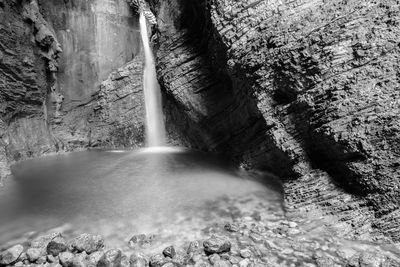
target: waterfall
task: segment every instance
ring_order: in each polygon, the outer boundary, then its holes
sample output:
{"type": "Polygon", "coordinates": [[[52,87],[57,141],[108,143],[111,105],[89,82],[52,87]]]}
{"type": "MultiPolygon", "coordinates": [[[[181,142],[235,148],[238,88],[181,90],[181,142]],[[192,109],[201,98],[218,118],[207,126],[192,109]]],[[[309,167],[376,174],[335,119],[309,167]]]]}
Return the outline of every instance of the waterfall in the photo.
{"type": "Polygon", "coordinates": [[[144,75],[143,80],[144,93],[146,116],[146,130],[147,146],[151,147],[158,146],[163,146],[165,143],[165,129],[162,108],[160,87],[157,80],[154,57],[150,47],[146,19],[144,13],[140,11],[140,28],[145,57],[144,75]]]}

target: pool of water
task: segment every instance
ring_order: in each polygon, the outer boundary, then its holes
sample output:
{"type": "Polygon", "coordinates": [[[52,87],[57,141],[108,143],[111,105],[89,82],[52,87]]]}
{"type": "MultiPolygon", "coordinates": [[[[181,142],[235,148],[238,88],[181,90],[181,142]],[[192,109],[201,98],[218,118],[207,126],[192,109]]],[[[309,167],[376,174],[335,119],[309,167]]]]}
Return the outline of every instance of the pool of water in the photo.
{"type": "Polygon", "coordinates": [[[13,166],[13,177],[6,180],[0,191],[0,244],[4,244],[16,238],[57,228],[74,232],[91,232],[103,235],[110,246],[125,247],[133,234],[157,234],[160,238],[160,243],[183,241],[201,237],[204,228],[214,221],[231,220],[236,214],[229,205],[231,199],[248,198],[244,205],[255,205],[247,210],[257,210],[256,205],[262,203],[263,207],[271,210],[271,214],[282,214],[282,194],[278,184],[272,176],[254,176],[237,171],[230,162],[218,156],[177,148],[157,148],[132,151],[89,151],[50,156],[23,162],[13,166]]]}

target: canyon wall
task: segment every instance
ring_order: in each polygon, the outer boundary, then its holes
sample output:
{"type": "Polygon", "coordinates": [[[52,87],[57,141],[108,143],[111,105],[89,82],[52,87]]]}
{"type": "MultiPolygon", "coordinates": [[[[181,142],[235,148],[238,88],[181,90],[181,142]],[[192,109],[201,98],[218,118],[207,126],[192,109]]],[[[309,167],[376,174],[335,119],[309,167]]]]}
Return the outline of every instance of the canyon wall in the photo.
{"type": "Polygon", "coordinates": [[[242,167],[267,170],[281,177],[284,182],[288,206],[294,210],[311,211],[334,215],[353,229],[348,235],[361,239],[380,238],[381,232],[396,240],[400,240],[400,189],[399,147],[400,135],[399,45],[400,21],[399,5],[394,1],[350,1],[288,0],[242,1],[218,0],[190,2],[177,0],[164,1],[152,1],[152,8],[158,18],[157,49],[159,79],[169,101],[168,116],[170,123],[176,123],[177,127],[195,148],[232,154],[242,167]]]}
{"type": "Polygon", "coordinates": [[[9,172],[9,165],[16,161],[52,152],[67,151],[92,147],[137,147],[143,143],[143,99],[141,91],[142,75],[142,58],[140,52],[140,39],[137,17],[130,9],[125,0],[112,1],[102,0],[81,1],[1,0],[0,5],[0,176],[5,177],[9,172]]]}

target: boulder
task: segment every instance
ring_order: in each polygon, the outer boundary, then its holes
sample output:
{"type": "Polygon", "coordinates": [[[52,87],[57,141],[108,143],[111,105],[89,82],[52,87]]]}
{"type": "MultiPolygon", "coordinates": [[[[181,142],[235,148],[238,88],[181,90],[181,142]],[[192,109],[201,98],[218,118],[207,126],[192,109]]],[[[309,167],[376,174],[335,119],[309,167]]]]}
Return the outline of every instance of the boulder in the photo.
{"type": "Polygon", "coordinates": [[[66,240],[62,237],[56,237],[49,242],[46,249],[48,254],[55,256],[60,255],[58,254],[67,250],[67,244],[66,240]]]}
{"type": "Polygon", "coordinates": [[[14,261],[15,263],[22,253],[24,249],[22,245],[16,245],[6,250],[0,254],[0,265],[8,265],[14,263],[14,261]]]}

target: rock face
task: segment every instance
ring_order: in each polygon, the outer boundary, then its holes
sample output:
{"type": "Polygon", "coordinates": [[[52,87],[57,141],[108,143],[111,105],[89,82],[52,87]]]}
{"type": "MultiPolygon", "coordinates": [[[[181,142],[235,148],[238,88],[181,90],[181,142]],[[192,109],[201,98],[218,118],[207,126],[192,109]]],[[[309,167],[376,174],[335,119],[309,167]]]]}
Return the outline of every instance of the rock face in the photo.
{"type": "Polygon", "coordinates": [[[4,0],[0,5],[0,178],[9,175],[9,165],[13,162],[51,152],[68,151],[90,147],[136,147],[143,142],[143,120],[142,95],[140,88],[142,77],[142,64],[137,19],[124,0],[114,1],[51,1],[29,0],[20,1],[4,0]]]}
{"type": "Polygon", "coordinates": [[[289,206],[306,210],[317,209],[324,213],[334,214],[355,227],[355,235],[362,239],[376,228],[396,240],[400,240],[399,181],[400,176],[399,159],[399,57],[400,47],[396,37],[399,33],[399,7],[395,1],[328,1],[303,0],[297,1],[243,1],[219,0],[190,2],[176,0],[165,2],[153,1],[152,7],[158,18],[158,70],[160,79],[169,101],[169,123],[177,122],[176,126],[193,146],[207,150],[214,150],[231,154],[245,167],[265,169],[277,174],[285,181],[286,195],[289,206]]]}
{"type": "MultiPolygon", "coordinates": [[[[361,1],[282,0],[248,1],[219,0],[199,1],[170,0],[166,1],[148,1],[158,20],[153,37],[156,45],[158,76],[165,95],[167,124],[174,140],[182,140],[186,145],[208,151],[228,153],[243,167],[270,171],[283,179],[288,208],[333,215],[354,228],[352,237],[362,239],[381,238],[381,233],[400,241],[399,180],[400,123],[399,58],[400,10],[396,0],[361,1]]],[[[135,147],[143,143],[143,98],[140,90],[142,71],[137,20],[124,0],[74,1],[0,0],[0,177],[7,176],[9,163],[47,153],[93,147],[135,147]]]]}

